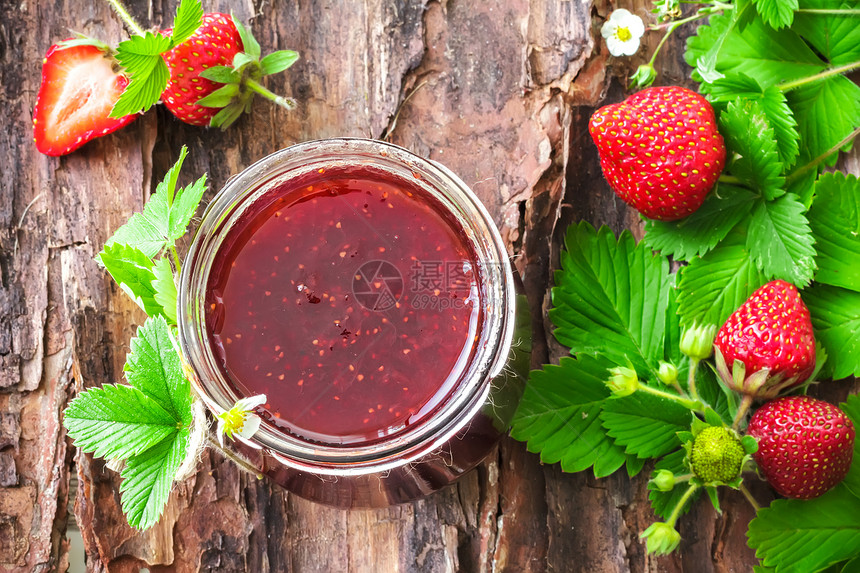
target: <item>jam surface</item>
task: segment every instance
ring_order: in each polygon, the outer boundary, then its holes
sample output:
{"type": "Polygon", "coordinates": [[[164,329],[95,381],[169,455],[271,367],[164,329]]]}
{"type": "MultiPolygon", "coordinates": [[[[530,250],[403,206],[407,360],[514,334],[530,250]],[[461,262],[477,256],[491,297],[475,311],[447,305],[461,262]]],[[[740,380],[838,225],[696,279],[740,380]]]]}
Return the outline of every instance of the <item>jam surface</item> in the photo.
{"type": "Polygon", "coordinates": [[[261,414],[279,429],[303,439],[330,444],[359,444],[390,436],[432,415],[458,385],[459,375],[473,354],[480,327],[481,308],[475,256],[457,223],[442,213],[432,198],[414,184],[364,167],[315,172],[281,184],[253,204],[229,233],[217,255],[207,283],[206,324],[210,344],[228,381],[244,396],[266,393],[268,400],[261,414]]]}

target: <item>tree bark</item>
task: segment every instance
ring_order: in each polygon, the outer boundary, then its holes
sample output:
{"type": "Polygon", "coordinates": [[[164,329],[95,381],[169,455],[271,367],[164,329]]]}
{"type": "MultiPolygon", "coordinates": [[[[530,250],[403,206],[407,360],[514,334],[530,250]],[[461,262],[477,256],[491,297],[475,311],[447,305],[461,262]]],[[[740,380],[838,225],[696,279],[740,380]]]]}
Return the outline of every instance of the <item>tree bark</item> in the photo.
{"type": "MultiPolygon", "coordinates": [[[[632,480],[621,474],[602,480],[544,465],[520,443],[505,439],[481,466],[454,485],[422,500],[386,509],[345,511],[315,505],[247,474],[215,453],[204,453],[196,475],[176,486],[160,524],[142,533],[129,528],[119,507],[118,476],[71,445],[61,425],[62,408],[82,389],[120,380],[130,338],[144,316],[92,259],[109,235],[143,204],[185,144],[190,148],[181,184],[208,172],[211,198],[227,179],[263,156],[296,142],[335,136],[380,137],[442,163],[461,176],[482,199],[499,226],[525,284],[533,316],[533,368],[567,354],[551,336],[548,291],[565,227],[581,219],[642,235],[641,221],[606,186],[587,129],[588,116],[603,102],[623,99],[626,78],[660,40],[652,33],[637,58],[611,59],[594,26],[613,9],[609,4],[563,0],[419,0],[206,2],[206,11],[231,11],[251,28],[265,51],[295,49],[302,59],[288,71],[265,80],[270,90],[295,97],[300,107],[291,113],[259,100],[253,114],[224,132],[183,125],[159,106],[128,127],[60,159],[40,155],[32,143],[32,110],[39,84],[41,58],[50,45],[76,30],[116,45],[126,34],[105,1],[0,3],[0,117],[8,135],[0,140],[0,401],[0,572],[65,571],[70,477],[80,482],[73,509],[84,537],[89,571],[129,572],[266,571],[602,571],[748,571],[756,561],[744,538],[753,512],[738,493],[723,493],[721,515],[702,502],[680,521],[682,549],[671,557],[647,557],[638,536],[654,519],[647,498],[647,472],[632,480]]],[[[692,85],[682,59],[684,28],[659,57],[660,83],[692,85]]],[[[128,1],[133,16],[146,27],[169,27],[177,1],[128,1]]],[[[843,398],[852,385],[843,382],[826,390],[829,399],[843,398]]],[[[631,10],[646,18],[651,4],[634,0],[631,10]]],[[[758,482],[753,491],[764,502],[771,493],[758,482]]],[[[858,172],[857,147],[845,166],[858,172]]]]}

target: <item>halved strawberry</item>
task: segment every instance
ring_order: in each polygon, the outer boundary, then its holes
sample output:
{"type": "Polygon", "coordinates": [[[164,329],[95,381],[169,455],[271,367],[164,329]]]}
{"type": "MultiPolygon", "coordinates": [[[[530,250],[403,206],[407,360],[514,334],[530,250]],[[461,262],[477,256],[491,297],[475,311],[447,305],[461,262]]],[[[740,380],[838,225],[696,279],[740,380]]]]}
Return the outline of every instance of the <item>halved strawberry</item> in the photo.
{"type": "Polygon", "coordinates": [[[58,43],[50,47],[43,61],[42,81],[37,97],[33,115],[34,137],[38,150],[44,154],[54,156],[64,155],[77,149],[92,139],[108,134],[126,125],[135,119],[137,114],[114,118],[109,117],[111,110],[128,83],[128,79],[114,70],[115,62],[105,50],[95,45],[58,43]]]}

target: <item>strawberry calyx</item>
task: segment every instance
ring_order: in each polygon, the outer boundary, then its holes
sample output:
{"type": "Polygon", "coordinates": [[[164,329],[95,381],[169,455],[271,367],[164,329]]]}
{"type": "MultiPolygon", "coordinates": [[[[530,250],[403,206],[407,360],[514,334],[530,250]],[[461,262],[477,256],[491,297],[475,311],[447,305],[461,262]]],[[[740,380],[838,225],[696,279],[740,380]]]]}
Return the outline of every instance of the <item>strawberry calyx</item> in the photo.
{"type": "Polygon", "coordinates": [[[715,345],[714,351],[716,371],[720,378],[726,386],[735,391],[755,399],[765,400],[774,398],[784,391],[797,385],[799,381],[799,375],[787,377],[781,372],[771,375],[771,368],[765,368],[746,376],[746,365],[739,359],[735,359],[730,370],[724,356],[719,347],[715,345]]]}
{"type": "Polygon", "coordinates": [[[291,111],[297,106],[295,100],[275,94],[262,85],[260,81],[264,76],[282,72],[298,60],[298,53],[288,50],[282,50],[271,53],[261,58],[261,47],[252,34],[235,16],[231,15],[232,20],[240,36],[244,50],[235,54],[231,65],[214,66],[201,71],[199,77],[225,85],[197,100],[194,105],[221,109],[211,120],[209,126],[226,129],[244,113],[250,112],[252,102],[256,93],[291,111]]]}

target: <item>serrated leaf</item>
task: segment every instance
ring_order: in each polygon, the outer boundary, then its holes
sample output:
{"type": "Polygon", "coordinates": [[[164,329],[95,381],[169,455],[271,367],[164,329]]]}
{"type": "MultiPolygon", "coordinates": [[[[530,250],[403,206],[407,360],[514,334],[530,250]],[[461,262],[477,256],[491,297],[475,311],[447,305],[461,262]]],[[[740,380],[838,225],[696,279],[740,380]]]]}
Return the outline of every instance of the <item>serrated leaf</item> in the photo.
{"type": "Polygon", "coordinates": [[[675,433],[688,429],[692,420],[692,414],[690,410],[673,401],[639,391],[627,397],[609,399],[604,403],[600,417],[607,434],[614,439],[616,444],[624,448],[625,453],[642,458],[657,458],[678,448],[682,444],[675,433]]]}
{"type": "Polygon", "coordinates": [[[761,106],[775,135],[780,159],[786,169],[793,165],[799,152],[799,135],[796,128],[797,124],[783,92],[775,86],[770,86],[764,90],[754,79],[742,74],[732,74],[713,83],[709,99],[717,107],[739,98],[756,100],[761,106]]]}
{"type": "MultiPolygon", "coordinates": [[[[732,26],[732,16],[728,14],[717,14],[710,17],[708,24],[697,27],[697,34],[688,40],[685,60],[693,67],[700,57],[704,57],[725,31],[731,27],[721,46],[716,65],[716,71],[723,75],[744,74],[754,79],[764,88],[784,82],[808,77],[824,70],[826,66],[796,33],[790,29],[775,30],[756,17],[746,27],[732,26]]],[[[707,92],[709,86],[705,83],[701,89],[707,92]]]]}
{"type": "Polygon", "coordinates": [[[801,293],[802,298],[809,309],[817,341],[823,345],[828,355],[828,364],[833,370],[833,379],[839,379],[851,376],[860,376],[860,293],[827,285],[814,284],[801,293]]]}
{"type": "Polygon", "coordinates": [[[773,199],[785,193],[783,189],[784,179],[781,175],[783,166],[779,158],[774,132],[760,103],[755,100],[736,98],[719,117],[720,131],[724,138],[731,158],[728,163],[727,170],[757,190],[767,199],[773,199]]]}
{"type": "Polygon", "coordinates": [[[242,41],[244,51],[250,58],[255,60],[259,58],[261,54],[261,47],[248,28],[238,19],[234,16],[231,17],[236,27],[242,41]]]}
{"type": "MultiPolygon", "coordinates": [[[[838,14],[804,13],[797,13],[793,29],[798,33],[829,61],[832,66],[840,66],[860,60],[860,27],[858,23],[856,14],[838,14]]],[[[856,2],[842,2],[831,0],[801,0],[800,8],[815,10],[838,9],[857,9],[856,2]]]]}
{"type": "MultiPolygon", "coordinates": [[[[860,440],[855,439],[853,460],[848,473],[842,483],[855,496],[860,497],[860,440]]],[[[855,428],[855,433],[860,426],[860,395],[856,394],[848,395],[847,401],[839,405],[843,411],[851,420],[855,428]]]]}
{"type": "Polygon", "coordinates": [[[155,291],[154,296],[155,301],[162,307],[163,315],[170,323],[175,325],[177,321],[177,306],[178,294],[169,260],[163,257],[155,261],[153,268],[153,274],[156,276],[152,282],[152,286],[155,291]]]}
{"type": "Polygon", "coordinates": [[[632,478],[639,474],[644,467],[647,460],[631,455],[627,455],[625,465],[627,471],[628,477],[632,478]]]}
{"type": "Polygon", "coordinates": [[[73,400],[64,412],[64,424],[76,446],[99,457],[110,459],[125,459],[146,451],[177,431],[177,420],[155,401],[136,388],[123,385],[107,384],[101,387],[90,389],[73,400]]]}
{"type": "Polygon", "coordinates": [[[794,19],[794,11],[798,9],[798,0],[754,0],[756,8],[758,12],[766,23],[773,28],[778,29],[791,25],[794,19]]]}
{"type": "Polygon", "coordinates": [[[140,530],[148,529],[158,521],[168,500],[170,491],[178,469],[187,454],[187,447],[189,436],[189,429],[184,429],[174,434],[173,439],[166,440],[141,454],[128,459],[121,475],[123,479],[120,488],[122,508],[131,526],[140,530]]]}
{"type": "Polygon", "coordinates": [[[814,187],[815,197],[808,214],[810,226],[816,243],[818,270],[815,276],[817,282],[860,291],[860,180],[854,175],[847,175],[837,172],[823,174],[814,187]]]}
{"type": "Polygon", "coordinates": [[[610,394],[603,381],[609,377],[608,369],[615,365],[604,357],[581,355],[576,359],[564,356],[558,365],[546,365],[543,369],[532,372],[514,418],[511,433],[514,439],[527,442],[527,450],[540,454],[543,463],[561,463],[562,470],[568,472],[581,471],[593,466],[596,477],[609,475],[622,466],[626,459],[624,452],[606,435],[599,418],[600,409],[610,394]]]}
{"type": "Polygon", "coordinates": [[[175,15],[171,37],[172,46],[177,46],[183,43],[191,37],[202,24],[203,8],[200,0],[181,0],[175,15]]]}
{"type": "Polygon", "coordinates": [[[860,554],[860,498],[853,496],[845,486],[839,485],[832,490],[817,498],[810,500],[776,500],[768,507],[761,509],[750,523],[747,533],[750,547],[754,548],[763,565],[775,568],[778,573],[807,573],[818,570],[860,554]]]}
{"type": "Polygon", "coordinates": [[[155,318],[149,318],[137,331],[136,337],[131,340],[131,351],[127,356],[124,370],[130,384],[154,400],[176,420],[187,426],[191,424],[191,400],[190,385],[183,372],[177,348],[171,340],[168,325],[164,318],[160,316],[155,318]]]}
{"type": "Polygon", "coordinates": [[[806,209],[795,195],[785,195],[773,201],[761,201],[756,208],[749,225],[747,244],[751,255],[762,272],[768,277],[776,277],[792,283],[801,288],[807,285],[811,281],[815,268],[815,256],[814,239],[805,214],[806,209]]]}
{"type": "Polygon", "coordinates": [[[263,57],[260,63],[263,75],[269,75],[281,72],[293,65],[299,58],[299,53],[289,50],[281,50],[269,54],[263,57]]]}
{"type": "Polygon", "coordinates": [[[155,289],[152,283],[155,278],[153,271],[153,262],[145,253],[129,245],[115,243],[106,245],[100,255],[100,261],[118,284],[148,315],[153,316],[163,313],[163,309],[155,297],[155,289]]]}
{"type": "Polygon", "coordinates": [[[227,106],[238,95],[240,90],[239,85],[233,83],[229,83],[201,98],[195,102],[195,105],[207,107],[220,108],[227,106]]]}
{"type": "Polygon", "coordinates": [[[556,327],[554,334],[557,340],[570,348],[572,353],[601,353],[623,365],[629,358],[640,373],[656,370],[658,361],[663,359],[665,313],[668,302],[668,293],[673,283],[667,259],[653,255],[644,244],[636,245],[632,235],[625,231],[617,240],[606,226],[597,231],[586,222],[568,228],[565,244],[567,249],[561,253],[561,270],[557,271],[552,296],[553,308],[548,314],[556,327]]]}
{"type": "Polygon", "coordinates": [[[749,216],[756,195],[747,189],[723,184],[720,184],[708,195],[700,208],[689,216],[678,221],[668,222],[647,220],[644,240],[651,248],[675,259],[687,261],[698,255],[703,255],[715,247],[740,221],[749,216]]]}
{"type": "MultiPolygon", "coordinates": [[[[797,120],[801,144],[801,154],[798,167],[830,151],[860,125],[860,86],[843,76],[834,76],[827,79],[793,89],[787,93],[787,100],[797,120]]],[[[831,157],[830,164],[835,163],[836,153],[831,157]]]]}
{"type": "Polygon", "coordinates": [[[116,58],[129,77],[129,83],[113,107],[110,117],[120,117],[146,110],[159,100],[160,96],[167,84],[170,75],[167,65],[160,54],[170,49],[171,45],[170,39],[164,36],[148,32],[143,36],[133,36],[117,46],[116,58]]]}
{"type": "Polygon", "coordinates": [[[766,277],[759,270],[746,247],[744,233],[736,231],[729,235],[725,241],[704,256],[693,260],[689,265],[680,270],[678,302],[682,326],[689,326],[696,320],[701,324],[711,324],[722,325],[727,319],[755,290],[767,282],[766,277]]]}

